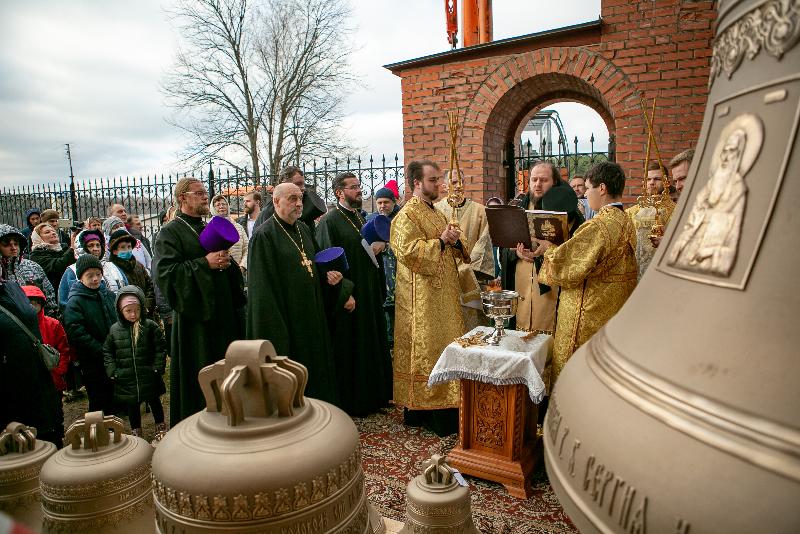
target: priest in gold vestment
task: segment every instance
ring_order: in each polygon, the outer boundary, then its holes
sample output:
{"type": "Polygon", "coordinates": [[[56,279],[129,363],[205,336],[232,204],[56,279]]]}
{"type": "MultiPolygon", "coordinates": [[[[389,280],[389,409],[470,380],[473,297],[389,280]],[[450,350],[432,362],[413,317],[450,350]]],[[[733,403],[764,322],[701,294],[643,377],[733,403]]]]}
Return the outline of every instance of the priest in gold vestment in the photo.
{"type": "MultiPolygon", "coordinates": [[[[469,263],[461,261],[458,265],[458,272],[461,291],[460,301],[464,324],[464,330],[468,332],[478,326],[489,325],[488,320],[483,312],[480,294],[480,283],[489,281],[494,278],[494,261],[492,245],[484,206],[466,197],[457,209],[457,218],[460,229],[462,242],[467,244],[468,248],[469,263]]],[[[448,221],[452,220],[453,210],[446,197],[435,203],[435,207],[444,214],[448,221]]],[[[458,180],[453,173],[452,177],[447,170],[443,181],[448,187],[456,187],[458,180]]]]}
{"type": "Polygon", "coordinates": [[[458,230],[450,226],[445,216],[432,205],[439,195],[438,188],[443,174],[436,164],[426,161],[409,163],[407,174],[408,186],[413,189],[414,195],[401,209],[392,221],[390,244],[397,258],[397,269],[395,295],[394,366],[394,402],[408,410],[434,410],[458,407],[460,391],[457,380],[429,388],[427,384],[429,375],[443,350],[448,344],[465,332],[459,302],[458,264],[464,257],[464,246],[460,240],[458,230]]]}
{"type": "Polygon", "coordinates": [[[637,284],[637,265],[634,251],[636,240],[632,222],[623,209],[620,201],[626,180],[622,169],[616,163],[604,162],[596,165],[586,174],[587,188],[586,196],[592,209],[598,212],[593,218],[582,225],[568,241],[557,247],[546,241],[540,241],[535,253],[544,255],[544,263],[539,275],[539,282],[561,288],[554,345],[551,383],[555,385],[559,373],[573,353],[603,326],[623,305],[637,284]]]}
{"type": "MultiPolygon", "coordinates": [[[[656,249],[649,237],[656,222],[657,211],[655,207],[636,204],[625,210],[633,222],[636,235],[636,243],[635,252],[638,268],[638,280],[642,277],[649,265],[654,255],[656,249]]],[[[662,178],[668,171],[661,167],[658,162],[651,162],[648,166],[646,186],[646,194],[650,196],[661,195],[664,187],[662,178]]],[[[674,202],[669,201],[662,209],[661,217],[664,227],[668,224],[675,206],[674,202]]]]}

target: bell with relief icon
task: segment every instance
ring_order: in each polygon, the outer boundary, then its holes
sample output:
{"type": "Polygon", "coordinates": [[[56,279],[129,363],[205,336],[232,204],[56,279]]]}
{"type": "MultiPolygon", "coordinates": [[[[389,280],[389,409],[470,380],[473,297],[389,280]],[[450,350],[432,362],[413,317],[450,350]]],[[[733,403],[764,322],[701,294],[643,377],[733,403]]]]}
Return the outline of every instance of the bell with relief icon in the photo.
{"type": "Polygon", "coordinates": [[[51,442],[36,440],[36,429],[12,421],[0,434],[0,510],[30,528],[38,531],[41,526],[42,516],[40,503],[39,476],[42,466],[47,459],[56,452],[56,446],[51,442]]]}
{"type": "Polygon", "coordinates": [[[423,463],[423,473],[415,477],[408,483],[406,499],[406,522],[399,534],[449,534],[453,533],[466,534],[481,534],[472,521],[469,489],[457,482],[455,471],[446,464],[443,456],[433,454],[432,458],[423,463]]]}
{"type": "Polygon", "coordinates": [[[69,427],[64,438],[70,445],[51,456],[42,468],[40,477],[43,515],[43,533],[148,533],[155,531],[150,464],[154,448],[143,439],[123,433],[123,421],[116,416],[104,416],[102,411],[88,413],[69,427]]]}
{"type": "Polygon", "coordinates": [[[333,533],[376,534],[384,532],[384,522],[367,503],[359,449],[359,434],[351,419],[339,409],[325,402],[303,397],[309,374],[304,366],[277,354],[269,341],[236,341],[229,346],[225,359],[200,370],[199,380],[207,405],[206,409],[182,421],[168,432],[157,447],[152,463],[158,529],[162,533],[198,533],[225,532],[278,534],[301,533],[333,533]]]}
{"type": "Polygon", "coordinates": [[[794,282],[800,269],[797,204],[800,194],[800,0],[720,0],[709,82],[710,91],[701,133],[684,190],[647,272],[621,311],[571,357],[555,384],[544,426],[545,459],[550,482],[569,516],[582,532],[667,532],[680,534],[714,532],[800,532],[800,371],[798,314],[800,299],[794,282]]]}

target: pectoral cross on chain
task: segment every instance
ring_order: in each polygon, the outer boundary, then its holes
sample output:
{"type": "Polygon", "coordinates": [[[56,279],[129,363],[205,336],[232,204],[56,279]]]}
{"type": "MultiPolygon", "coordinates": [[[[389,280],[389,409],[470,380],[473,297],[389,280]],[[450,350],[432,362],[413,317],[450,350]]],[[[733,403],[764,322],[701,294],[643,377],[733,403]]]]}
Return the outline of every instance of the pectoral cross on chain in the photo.
{"type": "Polygon", "coordinates": [[[304,252],[301,252],[301,255],[302,259],[300,263],[306,268],[310,276],[313,278],[312,263],[312,261],[307,258],[304,252]]]}

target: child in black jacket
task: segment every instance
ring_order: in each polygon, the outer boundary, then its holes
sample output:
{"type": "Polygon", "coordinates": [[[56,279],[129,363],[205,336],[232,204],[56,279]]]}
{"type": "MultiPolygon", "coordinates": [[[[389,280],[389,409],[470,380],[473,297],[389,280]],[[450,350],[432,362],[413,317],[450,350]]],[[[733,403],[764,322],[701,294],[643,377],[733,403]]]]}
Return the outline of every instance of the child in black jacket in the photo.
{"type": "Polygon", "coordinates": [[[156,425],[157,436],[166,432],[163,408],[159,396],[166,391],[162,378],[166,366],[165,343],[162,329],[152,320],[144,317],[145,305],[145,296],[141,289],[131,284],[122,288],[117,297],[115,306],[118,320],[111,328],[103,346],[105,369],[114,384],[114,400],[122,405],[126,406],[133,435],[142,437],[140,406],[143,401],[150,405],[156,425]]]}
{"type": "Polygon", "coordinates": [[[113,387],[104,369],[103,343],[116,319],[114,308],[114,295],[99,283],[103,280],[103,266],[99,259],[93,255],[89,254],[80,257],[77,262],[76,271],[79,281],[72,286],[64,313],[64,323],[70,345],[76,352],[80,369],[89,399],[89,411],[101,410],[108,415],[114,414],[113,387]]]}

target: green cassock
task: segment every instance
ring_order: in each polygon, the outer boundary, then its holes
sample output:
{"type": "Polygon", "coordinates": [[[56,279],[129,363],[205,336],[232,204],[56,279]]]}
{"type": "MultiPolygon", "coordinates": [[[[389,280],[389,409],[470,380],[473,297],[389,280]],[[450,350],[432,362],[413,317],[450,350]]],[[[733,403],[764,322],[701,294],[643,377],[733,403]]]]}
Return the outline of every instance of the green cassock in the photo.
{"type": "Polygon", "coordinates": [[[207,253],[200,243],[199,234],[205,226],[201,219],[181,213],[174,220],[169,222],[159,231],[155,245],[154,275],[161,291],[174,311],[170,353],[170,424],[173,426],[183,419],[205,408],[206,404],[198,383],[198,373],[203,367],[223,359],[230,343],[244,337],[243,317],[245,301],[241,271],[235,263],[225,270],[210,270],[205,257],[207,253]]]}
{"type": "Polygon", "coordinates": [[[381,269],[375,264],[361,243],[362,238],[360,230],[365,220],[357,213],[338,206],[325,214],[316,228],[317,241],[322,249],[336,246],[344,248],[349,267],[343,281],[344,298],[330,311],[329,322],[334,349],[337,377],[342,407],[348,414],[359,416],[370,414],[387,405],[392,396],[392,366],[387,337],[383,306],[384,298],[383,287],[385,283],[381,269]],[[349,312],[342,307],[344,303],[351,294],[357,303],[353,312],[349,312]]]}
{"type": "Polygon", "coordinates": [[[255,230],[249,243],[248,260],[248,293],[247,338],[252,339],[265,339],[271,341],[279,355],[284,355],[308,367],[309,375],[306,396],[337,404],[338,400],[332,351],[325,313],[326,302],[334,300],[340,285],[332,288],[320,276],[314,264],[310,266],[313,278],[302,261],[301,249],[309,260],[313,259],[317,246],[309,228],[300,220],[291,226],[273,216],[255,230]]]}

